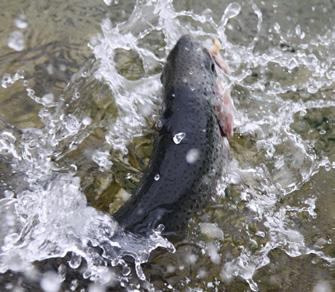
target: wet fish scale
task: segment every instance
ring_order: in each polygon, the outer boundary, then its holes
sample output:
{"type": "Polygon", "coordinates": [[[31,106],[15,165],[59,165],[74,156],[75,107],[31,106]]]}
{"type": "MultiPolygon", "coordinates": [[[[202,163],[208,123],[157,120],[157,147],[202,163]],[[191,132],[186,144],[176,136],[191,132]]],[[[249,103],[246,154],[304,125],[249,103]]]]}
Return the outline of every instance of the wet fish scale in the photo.
{"type": "Polygon", "coordinates": [[[227,158],[227,151],[224,146],[215,112],[212,103],[216,79],[216,75],[213,61],[208,52],[196,41],[189,36],[183,36],[178,42],[169,55],[161,77],[164,89],[165,110],[162,115],[162,126],[159,133],[148,168],[145,173],[138,189],[132,198],[123,205],[114,215],[115,219],[127,230],[137,233],[144,234],[161,224],[165,226],[165,234],[174,233],[184,228],[191,216],[198,211],[215,191],[217,181],[227,158]],[[191,163],[186,160],[189,151],[195,149],[199,156],[191,163]]]}

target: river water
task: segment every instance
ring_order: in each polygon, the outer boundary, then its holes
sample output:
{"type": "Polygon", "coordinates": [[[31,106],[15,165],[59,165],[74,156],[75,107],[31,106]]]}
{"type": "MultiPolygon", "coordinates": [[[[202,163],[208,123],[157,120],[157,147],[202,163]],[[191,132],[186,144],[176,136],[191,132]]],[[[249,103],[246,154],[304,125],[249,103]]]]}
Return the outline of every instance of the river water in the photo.
{"type": "Polygon", "coordinates": [[[132,0],[45,1],[1,0],[1,10],[0,48],[0,291],[103,291],[107,290],[156,291],[331,291],[335,288],[335,6],[332,0],[280,1],[262,1],[132,0]],[[185,240],[171,244],[156,231],[146,238],[138,238],[130,234],[115,231],[117,227],[110,216],[133,192],[149,160],[161,103],[160,73],[167,54],[181,35],[189,32],[206,44],[211,37],[219,38],[223,45],[223,55],[233,72],[228,78],[235,105],[235,134],[230,143],[232,160],[212,202],[202,215],[196,216],[190,223],[185,240]],[[125,256],[133,258],[134,263],[126,263],[125,256]]]}

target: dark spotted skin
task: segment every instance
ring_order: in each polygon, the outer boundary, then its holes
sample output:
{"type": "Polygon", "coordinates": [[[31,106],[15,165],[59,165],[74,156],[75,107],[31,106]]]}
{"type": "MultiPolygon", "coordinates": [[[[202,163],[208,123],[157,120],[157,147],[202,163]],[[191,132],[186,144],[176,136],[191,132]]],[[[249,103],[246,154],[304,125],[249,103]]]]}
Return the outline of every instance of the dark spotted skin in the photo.
{"type": "Polygon", "coordinates": [[[183,230],[189,219],[196,211],[200,210],[215,192],[216,184],[227,158],[227,150],[224,145],[216,115],[213,109],[212,100],[215,94],[216,73],[213,61],[208,52],[196,41],[189,36],[182,36],[169,55],[161,77],[164,90],[163,92],[165,107],[161,118],[162,126],[155,144],[151,160],[138,189],[134,195],[114,214],[114,218],[127,230],[139,234],[146,234],[161,224],[165,225],[164,234],[175,234],[183,230]],[[191,149],[200,155],[192,164],[186,158],[191,149]],[[177,145],[172,138],[179,133],[185,133],[185,137],[177,145]]]}

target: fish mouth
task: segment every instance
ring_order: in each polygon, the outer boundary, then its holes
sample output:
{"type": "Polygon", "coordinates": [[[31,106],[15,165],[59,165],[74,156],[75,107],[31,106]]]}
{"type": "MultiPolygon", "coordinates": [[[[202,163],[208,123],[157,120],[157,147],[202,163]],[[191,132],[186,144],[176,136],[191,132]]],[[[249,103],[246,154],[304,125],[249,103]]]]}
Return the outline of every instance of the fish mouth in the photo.
{"type": "Polygon", "coordinates": [[[226,74],[230,74],[231,72],[231,70],[227,64],[222,57],[220,50],[222,49],[222,45],[220,41],[216,38],[213,38],[212,41],[212,48],[211,46],[208,50],[208,52],[212,58],[217,67],[218,67],[226,74]]]}
{"type": "MultiPolygon", "coordinates": [[[[218,100],[214,107],[214,109],[218,122],[221,134],[221,136],[226,137],[230,140],[233,136],[233,132],[234,122],[233,124],[235,108],[233,101],[231,97],[231,91],[230,87],[226,86],[222,80],[216,79],[216,92],[219,99],[218,100]]],[[[231,72],[230,68],[224,60],[220,52],[222,46],[219,40],[213,37],[212,42],[212,47],[207,50],[212,59],[217,69],[222,70],[228,76],[231,72]]]]}

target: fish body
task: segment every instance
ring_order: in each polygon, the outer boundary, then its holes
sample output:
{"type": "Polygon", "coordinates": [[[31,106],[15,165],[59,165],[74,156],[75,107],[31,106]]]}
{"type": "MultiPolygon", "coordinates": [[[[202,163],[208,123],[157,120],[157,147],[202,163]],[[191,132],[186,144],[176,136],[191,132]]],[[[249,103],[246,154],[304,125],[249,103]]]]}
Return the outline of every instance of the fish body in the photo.
{"type": "Polygon", "coordinates": [[[213,102],[217,94],[216,72],[214,60],[206,49],[189,35],[182,36],[168,56],[161,78],[163,86],[164,109],[160,121],[160,127],[149,165],[135,194],[114,214],[114,218],[127,230],[139,234],[147,234],[161,224],[165,225],[163,235],[175,234],[184,229],[190,217],[204,206],[211,196],[215,194],[216,184],[228,159],[228,153],[227,144],[223,143],[220,126],[213,102]]]}

